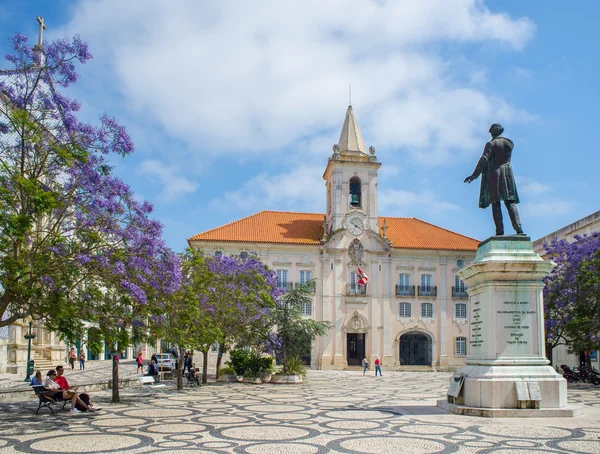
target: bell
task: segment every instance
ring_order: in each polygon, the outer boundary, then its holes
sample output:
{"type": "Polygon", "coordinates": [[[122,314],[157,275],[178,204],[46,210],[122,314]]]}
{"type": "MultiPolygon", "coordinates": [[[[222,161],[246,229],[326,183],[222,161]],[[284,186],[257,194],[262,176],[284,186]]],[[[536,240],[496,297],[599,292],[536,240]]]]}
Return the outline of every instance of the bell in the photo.
{"type": "Polygon", "coordinates": [[[358,194],[352,194],[351,197],[351,205],[359,205],[359,199],[358,194]]]}

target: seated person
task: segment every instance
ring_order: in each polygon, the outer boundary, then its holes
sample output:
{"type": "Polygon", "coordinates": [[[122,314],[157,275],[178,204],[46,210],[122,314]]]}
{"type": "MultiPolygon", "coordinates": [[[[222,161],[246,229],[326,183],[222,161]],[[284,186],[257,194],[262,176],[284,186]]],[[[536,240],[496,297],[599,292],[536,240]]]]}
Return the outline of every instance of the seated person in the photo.
{"type": "Polygon", "coordinates": [[[158,370],[156,366],[154,361],[153,360],[149,362],[148,369],[146,375],[147,376],[157,376],[158,374],[158,370]]]}
{"type": "MultiPolygon", "coordinates": [[[[81,411],[96,411],[101,409],[101,407],[97,407],[93,405],[90,401],[89,395],[85,393],[78,394],[78,400],[76,403],[75,408],[81,411]]],[[[76,386],[70,386],[64,374],[64,367],[60,365],[56,367],[57,376],[54,381],[62,388],[60,389],[66,390],[69,392],[73,392],[77,391],[78,387],[76,386]]]]}
{"type": "MultiPolygon", "coordinates": [[[[52,398],[55,400],[67,400],[71,399],[71,403],[72,407],[71,412],[74,413],[78,413],[80,412],[76,407],[77,402],[81,402],[85,405],[79,398],[76,392],[72,391],[63,390],[59,384],[55,380],[57,377],[57,372],[54,370],[50,370],[47,374],[47,376],[44,382],[44,386],[47,390],[52,391],[52,398]]],[[[94,411],[93,409],[89,409],[90,411],[94,411]]],[[[87,410],[87,404],[86,407],[87,410]]]]}
{"type": "Polygon", "coordinates": [[[43,385],[43,381],[42,377],[41,372],[42,371],[38,370],[35,375],[31,380],[31,385],[34,386],[39,386],[43,385]]]}
{"type": "Polygon", "coordinates": [[[199,372],[199,368],[191,368],[189,374],[189,380],[196,383],[199,387],[200,385],[200,379],[199,372]]]}

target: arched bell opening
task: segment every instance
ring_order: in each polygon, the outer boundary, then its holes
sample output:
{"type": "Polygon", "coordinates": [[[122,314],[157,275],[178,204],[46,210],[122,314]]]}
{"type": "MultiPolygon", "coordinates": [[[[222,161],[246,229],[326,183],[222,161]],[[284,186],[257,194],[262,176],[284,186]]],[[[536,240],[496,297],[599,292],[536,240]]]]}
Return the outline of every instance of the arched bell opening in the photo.
{"type": "Polygon", "coordinates": [[[354,176],[349,180],[349,203],[350,207],[355,208],[359,208],[362,206],[361,191],[361,182],[360,177],[354,176]]]}

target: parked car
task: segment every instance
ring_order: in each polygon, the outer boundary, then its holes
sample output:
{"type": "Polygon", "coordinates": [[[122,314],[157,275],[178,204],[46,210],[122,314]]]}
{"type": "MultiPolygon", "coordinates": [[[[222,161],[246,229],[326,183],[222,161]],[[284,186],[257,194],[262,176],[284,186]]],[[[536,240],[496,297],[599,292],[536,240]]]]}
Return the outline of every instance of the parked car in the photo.
{"type": "Polygon", "coordinates": [[[156,355],[157,359],[157,364],[159,371],[170,371],[176,369],[176,359],[174,355],[170,353],[161,353],[156,355]]]}

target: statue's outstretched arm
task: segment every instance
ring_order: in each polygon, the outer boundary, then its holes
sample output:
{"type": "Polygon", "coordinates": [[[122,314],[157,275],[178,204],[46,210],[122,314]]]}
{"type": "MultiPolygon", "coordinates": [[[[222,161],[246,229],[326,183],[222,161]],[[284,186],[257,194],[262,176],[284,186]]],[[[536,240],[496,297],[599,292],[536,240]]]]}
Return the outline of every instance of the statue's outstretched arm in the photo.
{"type": "Polygon", "coordinates": [[[485,147],[482,155],[478,162],[476,167],[471,175],[465,178],[464,182],[469,183],[477,179],[482,172],[487,168],[489,160],[491,155],[492,149],[491,144],[488,142],[485,147]]]}

